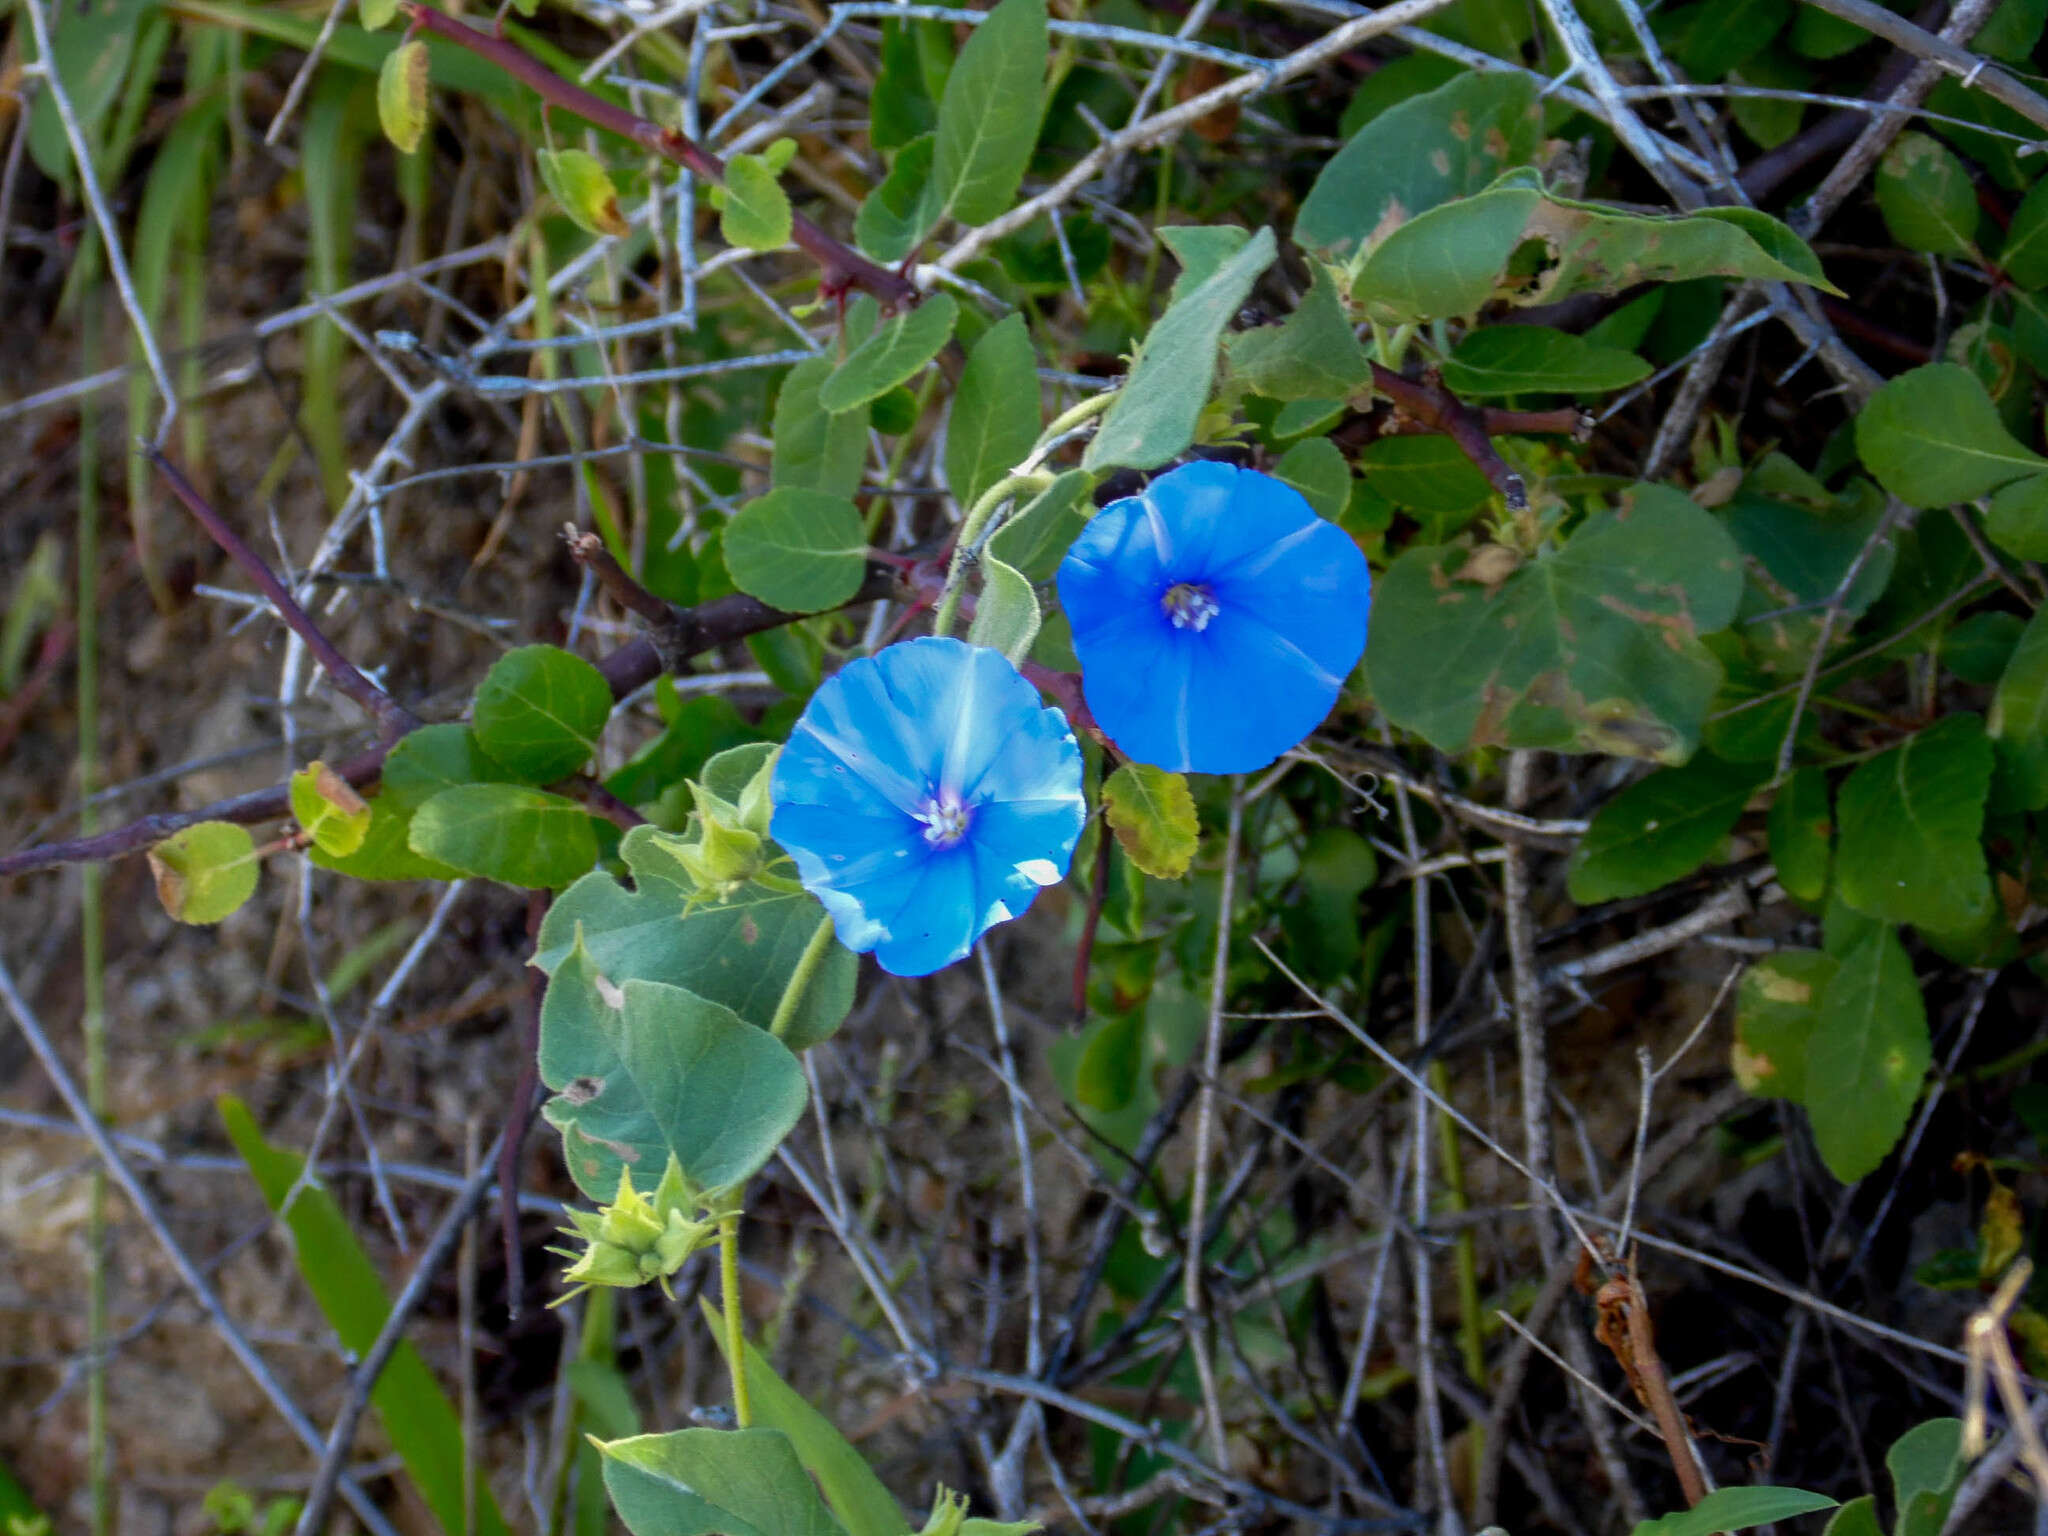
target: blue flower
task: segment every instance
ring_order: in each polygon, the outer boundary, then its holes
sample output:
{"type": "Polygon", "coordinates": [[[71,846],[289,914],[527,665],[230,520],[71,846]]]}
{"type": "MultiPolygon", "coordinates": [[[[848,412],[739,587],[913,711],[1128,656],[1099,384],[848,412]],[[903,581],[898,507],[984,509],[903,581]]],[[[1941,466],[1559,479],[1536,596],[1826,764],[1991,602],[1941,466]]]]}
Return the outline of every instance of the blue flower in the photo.
{"type": "Polygon", "coordinates": [[[1215,462],[1194,462],[1156,479],[1139,495],[1114,502],[1095,517],[1071,547],[1056,577],[1082,671],[1084,697],[1098,724],[1127,756],[1168,770],[1225,773],[1258,770],[1297,744],[1323,721],[1365,646],[1369,596],[1369,568],[1351,537],[1321,517],[1289,486],[1268,476],[1215,462]]]}
{"type": "Polygon", "coordinates": [[[947,638],[925,637],[891,646],[845,666],[816,691],[782,750],[773,773],[771,835],[794,858],[803,886],[822,901],[848,949],[875,952],[883,968],[899,976],[926,975],[964,957],[987,930],[1024,912],[1041,888],[1063,879],[1085,819],[1081,752],[1063,715],[1043,705],[1034,689],[999,652],[947,638]]]}

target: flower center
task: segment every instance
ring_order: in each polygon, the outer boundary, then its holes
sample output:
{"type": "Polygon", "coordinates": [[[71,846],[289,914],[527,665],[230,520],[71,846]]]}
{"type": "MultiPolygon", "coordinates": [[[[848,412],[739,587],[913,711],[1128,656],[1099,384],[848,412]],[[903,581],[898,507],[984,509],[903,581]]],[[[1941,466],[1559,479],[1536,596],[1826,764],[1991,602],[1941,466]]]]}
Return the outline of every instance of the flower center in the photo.
{"type": "Polygon", "coordinates": [[[970,820],[970,812],[950,790],[928,799],[914,817],[925,827],[923,835],[927,843],[937,848],[951,848],[965,836],[970,820]]]}
{"type": "Polygon", "coordinates": [[[1200,633],[1221,610],[1208,587],[1182,581],[1170,587],[1161,600],[1161,607],[1176,628],[1191,629],[1200,633]]]}

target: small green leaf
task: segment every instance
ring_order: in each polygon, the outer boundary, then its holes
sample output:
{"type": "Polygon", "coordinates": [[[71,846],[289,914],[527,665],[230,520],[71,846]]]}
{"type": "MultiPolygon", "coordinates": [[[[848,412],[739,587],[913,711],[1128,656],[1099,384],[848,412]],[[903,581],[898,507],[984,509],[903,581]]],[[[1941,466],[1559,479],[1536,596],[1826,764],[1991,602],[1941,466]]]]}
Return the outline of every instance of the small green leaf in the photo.
{"type": "Polygon", "coordinates": [[[1835,957],[1819,950],[1785,949],[1756,962],[1745,972],[1738,987],[1734,1046],[1731,1051],[1732,1071],[1743,1089],[1754,1096],[1804,1102],[1807,1094],[1807,1058],[1813,1034],[1819,1023],[1821,998],[1839,967],[1835,957]]]}
{"type": "Polygon", "coordinates": [[[1232,334],[1225,343],[1232,376],[1257,393],[1280,400],[1340,399],[1371,385],[1372,361],[1355,335],[1329,268],[1317,261],[1312,266],[1312,285],[1294,312],[1282,323],[1232,334]]]}
{"type": "Polygon", "coordinates": [[[813,612],[836,607],[850,600],[859,589],[865,573],[866,537],[858,509],[842,497],[795,487],[781,487],[744,505],[725,529],[722,546],[726,567],[739,589],[773,607],[792,612],[813,612]]]}
{"type": "Polygon", "coordinates": [[[1996,776],[2002,804],[2034,812],[2048,807],[2048,611],[2037,611],[2028,621],[1999,681],[1986,723],[1996,756],[1996,776]]]}
{"type": "Polygon", "coordinates": [[[396,17],[398,10],[398,0],[359,0],[359,17],[363,28],[373,31],[386,27],[396,17]]]}
{"type": "Polygon", "coordinates": [[[362,845],[346,856],[331,854],[315,845],[308,855],[316,865],[356,879],[376,881],[427,880],[454,880],[463,872],[419,854],[410,847],[409,836],[414,807],[403,802],[386,789],[369,801],[370,819],[362,845]]]}
{"type": "Polygon", "coordinates": [[[578,149],[551,150],[542,149],[535,152],[544,184],[567,218],[591,234],[623,237],[631,230],[620,209],[615,188],[604,165],[588,152],[578,149]]]}
{"type": "Polygon", "coordinates": [[[1998,266],[2013,283],[2023,290],[2036,290],[2048,285],[2048,180],[2035,183],[2014,213],[1998,253],[1998,266]]]}
{"type": "Polygon", "coordinates": [[[1796,1489],[1767,1487],[1727,1487],[1710,1493],[1695,1507],[1636,1525],[1632,1536],[1711,1536],[1783,1520],[1806,1513],[1835,1507],[1837,1501],[1827,1496],[1796,1489]]]}
{"type": "MultiPolygon", "coordinates": [[[[740,154],[727,159],[723,186],[724,196],[720,210],[722,235],[730,245],[761,251],[776,250],[790,242],[794,214],[788,197],[779,184],[777,169],[762,155],[740,154]]],[[[794,141],[780,140],[793,146],[794,141]]]]}
{"type": "Polygon", "coordinates": [[[1518,73],[1468,72],[1377,114],[1324,165],[1297,218],[1293,238],[1304,248],[1345,257],[1371,249],[1407,221],[1451,200],[1480,192],[1506,170],[1531,162],[1542,143],[1542,118],[1534,80],[1518,73]]]}
{"type": "Polygon", "coordinates": [[[1251,231],[1236,225],[1162,225],[1157,235],[1172,254],[1181,269],[1169,291],[1168,308],[1179,302],[1215,275],[1251,241],[1251,231]]]}
{"type": "Polygon", "coordinates": [[[1992,493],[1987,504],[1984,527],[1989,537],[2009,554],[2023,560],[2048,560],[2048,475],[2035,474],[2010,482],[1992,493]]]}
{"type": "Polygon", "coordinates": [[[414,39],[388,53],[379,72],[377,99],[380,124],[387,138],[400,152],[409,154],[417,150],[427,124],[429,55],[425,41],[414,39]]]}
{"type": "Polygon", "coordinates": [[[1568,887],[1573,901],[1587,905],[1656,891],[1694,872],[1721,850],[1744,807],[1766,776],[1760,764],[1729,764],[1704,753],[1682,767],[1653,773],[1624,790],[1600,809],[1571,860],[1568,887]]]}
{"type": "Polygon", "coordinates": [[[147,852],[159,897],[166,912],[177,922],[208,926],[222,921],[246,902],[256,889],[259,867],[253,839],[245,827],[222,821],[204,821],[182,829],[147,852]]]}
{"type": "Polygon", "coordinates": [[[1979,211],[1975,188],[1962,161],[1940,142],[1921,132],[1904,132],[1881,160],[1874,180],[1876,200],[1893,238],[1909,249],[1939,256],[1959,257],[1974,253],[1979,211]]]}
{"type": "Polygon", "coordinates": [[[1953,714],[1857,768],[1841,786],[1837,807],[1836,885],[1842,900],[1857,911],[1889,923],[1908,923],[1944,932],[1966,929],[1985,918],[1993,901],[1981,836],[1994,755],[1982,721],[1971,713],[1953,714]]]}
{"type": "Polygon", "coordinates": [[[992,554],[985,554],[980,562],[982,581],[975,614],[967,634],[968,642],[998,650],[1015,665],[1027,658],[1043,621],[1033,584],[1022,574],[992,554]]]}
{"type": "Polygon", "coordinates": [[[1768,843],[1780,885],[1796,900],[1817,908],[1826,893],[1832,854],[1833,826],[1826,773],[1815,766],[1797,769],[1780,789],[1772,805],[1767,822],[1768,843]]]}
{"type": "Polygon", "coordinates": [[[2007,430],[1983,386],[1966,367],[1941,362],[1916,368],[1887,382],[1870,400],[1856,422],[1856,440],[1862,461],[1885,489],[1915,507],[1941,506],[1982,496],[2009,482],[2048,468],[2048,461],[2016,441],[2007,430]]]}
{"type": "Polygon", "coordinates": [[[1341,450],[1326,437],[1304,439],[1294,445],[1273,464],[1272,475],[1297,489],[1319,516],[1335,521],[1343,514],[1350,501],[1353,478],[1341,450]]]}
{"type": "Polygon", "coordinates": [[[967,40],[947,79],[939,105],[933,172],[944,212],[968,225],[987,224],[1008,210],[1023,179],[1040,130],[1048,47],[1046,0],[1002,0],[967,40]]]}
{"type": "Polygon", "coordinates": [[[888,320],[842,362],[820,388],[818,401],[827,411],[848,411],[907,381],[935,357],[950,339],[957,319],[957,303],[950,294],[938,293],[888,320]]]}
{"type": "Polygon", "coordinates": [[[576,802],[524,785],[475,783],[443,791],[414,811],[407,839],[414,852],[468,874],[531,889],[560,889],[592,869],[599,851],[591,816],[576,802]]]}
{"type": "Polygon", "coordinates": [[[473,711],[474,738],[483,751],[522,781],[544,785],[578,770],[592,755],[614,705],[610,688],[596,666],[553,645],[531,645],[510,650],[494,663],[477,691],[473,711]]]}
{"type": "Polygon", "coordinates": [[[797,364],[784,379],[773,416],[772,486],[801,488],[849,498],[860,484],[867,448],[868,411],[859,407],[839,413],[828,412],[819,402],[819,390],[834,371],[834,361],[822,355],[797,364]]]}
{"type": "MultiPolygon", "coordinates": [[[[1826,1526],[1823,1536],[1883,1536],[1883,1530],[1877,1516],[1875,1495],[1863,1495],[1843,1504],[1826,1526]]],[[[1818,16],[1825,20],[1833,20],[1822,13],[1802,8],[1802,17],[1809,15],[1818,16]]],[[[1975,1271],[1972,1267],[1970,1283],[1973,1290],[1976,1283],[1975,1271]]]]}
{"type": "Polygon", "coordinates": [[[1076,469],[1066,471],[1021,509],[1011,514],[990,541],[989,551],[1036,583],[1050,580],[1067,550],[1086,524],[1093,507],[1086,499],[1095,479],[1088,471],[1076,469]]]}
{"type": "Polygon", "coordinates": [[[1723,669],[1698,637],[1725,627],[1734,616],[1743,587],[1739,553],[1714,517],[1670,487],[1638,486],[1628,493],[1623,509],[1585,523],[1564,544],[1515,570],[1496,586],[1460,577],[1470,556],[1464,548],[1411,547],[1394,562],[1376,591],[1366,661],[1374,697],[1396,727],[1417,731],[1446,752],[1462,752],[1478,745],[1609,752],[1676,764],[1690,758],[1723,669]]]}
{"type": "Polygon", "coordinates": [[[1193,799],[1184,775],[1141,763],[1129,762],[1118,768],[1103,784],[1101,795],[1106,818],[1125,852],[1141,871],[1158,879],[1176,879],[1186,873],[1199,843],[1199,824],[1193,799]]]}
{"type": "Polygon", "coordinates": [[[1104,1018],[1088,1027],[1075,1069],[1075,1095],[1083,1107],[1098,1113],[1114,1114],[1130,1104],[1137,1090],[1144,1058],[1145,1028],[1143,1009],[1133,1008],[1104,1018]]]}
{"type": "Polygon", "coordinates": [[[1899,1519],[1894,1536],[1938,1536],[1968,1464],[1964,1451],[1964,1424],[1954,1417],[1939,1417],[1924,1422],[1904,1432],[1892,1445],[1885,1459],[1894,1484],[1899,1519]]]}
{"type": "Polygon", "coordinates": [[[337,856],[348,856],[362,846],[371,821],[370,807],[352,785],[324,763],[316,760],[290,777],[289,796],[294,816],[319,849],[337,856]]]}
{"type": "Polygon", "coordinates": [[[1845,1184],[1859,1180],[1878,1168],[1904,1131],[1932,1056],[1923,1002],[1910,961],[1893,928],[1876,925],[1847,947],[1821,996],[1818,1022],[1808,1045],[1805,1100],[1817,1147],[1830,1171],[1845,1184]]]}
{"type": "Polygon", "coordinates": [[[876,261],[892,263],[904,261],[937,223],[941,210],[939,192],[931,173],[934,154],[934,136],[926,134],[904,145],[897,153],[885,179],[864,198],[856,214],[855,235],[861,250],[876,261]]]}
{"type": "Polygon", "coordinates": [[[1531,393],[1596,394],[1623,388],[1648,376],[1652,366],[1634,353],[1593,343],[1568,333],[1541,326],[1501,325],[1472,330],[1460,341],[1441,368],[1443,383],[1460,397],[1485,398],[1531,393]]]}
{"type": "Polygon", "coordinates": [[[1090,470],[1120,466],[1141,469],[1156,468],[1180,454],[1191,442],[1214,377],[1220,338],[1260,275],[1273,261],[1277,247],[1271,229],[1263,228],[1209,277],[1170,305],[1143,341],[1132,369],[1083,456],[1082,467],[1090,470]]]}
{"type": "Polygon", "coordinates": [[[770,1427],[729,1430],[694,1428],[601,1443],[605,1482],[618,1515],[636,1536],[844,1536],[799,1460],[787,1435],[770,1427]]]}
{"type": "Polygon", "coordinates": [[[1035,355],[1022,313],[1014,313],[988,330],[971,352],[961,376],[948,423],[945,453],[946,480],[957,503],[967,509],[1028,456],[1040,432],[1039,391],[1035,355]]]}

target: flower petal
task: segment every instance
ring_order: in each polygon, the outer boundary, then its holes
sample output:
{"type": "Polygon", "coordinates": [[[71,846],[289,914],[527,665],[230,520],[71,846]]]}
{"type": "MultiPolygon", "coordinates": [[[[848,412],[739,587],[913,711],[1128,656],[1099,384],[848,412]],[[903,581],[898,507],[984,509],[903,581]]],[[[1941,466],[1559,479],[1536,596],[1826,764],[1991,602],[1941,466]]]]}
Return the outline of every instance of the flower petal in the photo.
{"type": "Polygon", "coordinates": [[[966,956],[988,924],[980,921],[987,902],[977,888],[975,863],[963,847],[946,851],[925,861],[909,900],[890,918],[887,934],[874,948],[882,968],[898,976],[926,976],[966,956]]]}

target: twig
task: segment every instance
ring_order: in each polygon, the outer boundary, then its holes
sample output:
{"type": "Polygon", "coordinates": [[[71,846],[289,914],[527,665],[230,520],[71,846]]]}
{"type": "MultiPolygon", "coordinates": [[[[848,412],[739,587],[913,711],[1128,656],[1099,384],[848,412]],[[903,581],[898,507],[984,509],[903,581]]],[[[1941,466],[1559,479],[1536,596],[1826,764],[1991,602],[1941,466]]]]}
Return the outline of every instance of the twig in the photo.
{"type": "MultiPolygon", "coordinates": [[[[1502,428],[1479,411],[1459,400],[1433,376],[1419,383],[1374,362],[1373,379],[1375,389],[1389,397],[1403,415],[1427,429],[1448,436],[1503,498],[1510,513],[1525,513],[1529,506],[1526,488],[1521,476],[1508,465],[1491,440],[1491,432],[1502,428]]],[[[1581,429],[1579,412],[1541,413],[1550,430],[1576,433],[1581,429]]],[[[1544,430],[1523,425],[1522,430],[1544,430]]]]}
{"type": "MultiPolygon", "coordinates": [[[[479,31],[416,0],[409,0],[403,10],[416,26],[474,53],[536,90],[547,102],[664,157],[694,175],[723,183],[724,162],[681,133],[626,110],[556,74],[506,38],[479,31]]],[[[865,258],[800,213],[793,215],[791,240],[820,266],[824,290],[831,294],[857,289],[871,294],[888,311],[916,303],[919,291],[908,279],[865,258]]]]}
{"type": "MultiPolygon", "coordinates": [[[[108,1130],[90,1111],[85,1098],[37,1017],[18,990],[4,959],[0,959],[0,995],[79,1129],[156,1240],[187,1290],[207,1315],[224,1343],[298,1438],[316,1453],[322,1447],[319,1434],[236,1324],[204,1275],[175,1239],[147,1189],[119,1153],[108,1130]]],[[[397,1536],[394,1528],[354,1480],[337,1470],[338,1491],[374,1536],[397,1536]]]]}
{"type": "Polygon", "coordinates": [[[2039,126],[2048,129],[2048,101],[2001,68],[1942,37],[1938,37],[1872,0],[1803,0],[1807,4],[1856,25],[1960,78],[1965,86],[1979,90],[2039,126]]]}
{"type": "Polygon", "coordinates": [[[297,1536],[317,1536],[323,1529],[361,1417],[379,1377],[403,1337],[406,1326],[444,1265],[453,1257],[472,1216],[496,1179],[495,1148],[483,1159],[450,1206],[396,1299],[375,1341],[351,1375],[348,1394],[333,1423],[320,1464],[296,1526],[297,1536]]]}
{"type": "Polygon", "coordinates": [[[339,689],[377,722],[380,738],[388,744],[422,722],[373,683],[340,653],[284,585],[166,456],[155,447],[145,444],[140,449],[174,494],[222,550],[228,554],[259,589],[284,622],[302,641],[339,689]]]}
{"type": "Polygon", "coordinates": [[[1211,971],[1209,1004],[1204,1037],[1202,1074],[1196,1109],[1195,1144],[1184,1275],[1189,1345],[1199,1379],[1211,1456],[1218,1467],[1227,1463],[1226,1435],[1207,1332],[1209,1321],[1203,1288],[1208,1197],[1215,1119],[1216,1083],[1221,1071],[1223,1016],[1226,1000],[1233,902],[1243,818],[1244,782],[1242,774],[1232,778],[1219,900],[1218,927],[1211,971]]]}
{"type": "Polygon", "coordinates": [[[1907,509],[1897,497],[1889,497],[1884,511],[1831,592],[1813,647],[1801,675],[1788,722],[1776,758],[1775,779],[1782,780],[1789,774],[1800,728],[1836,626],[1841,617],[1849,595],[1872,555],[1907,509]]]}

